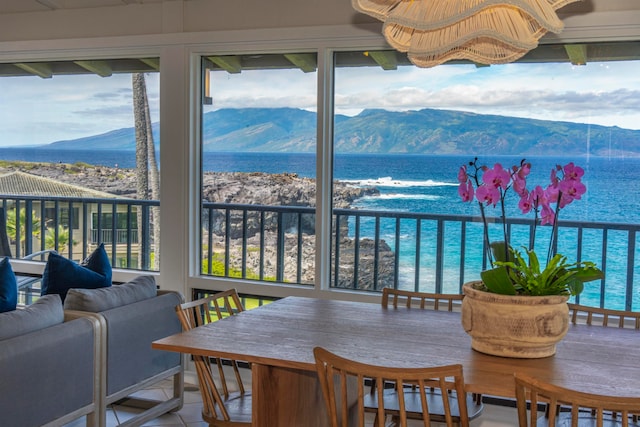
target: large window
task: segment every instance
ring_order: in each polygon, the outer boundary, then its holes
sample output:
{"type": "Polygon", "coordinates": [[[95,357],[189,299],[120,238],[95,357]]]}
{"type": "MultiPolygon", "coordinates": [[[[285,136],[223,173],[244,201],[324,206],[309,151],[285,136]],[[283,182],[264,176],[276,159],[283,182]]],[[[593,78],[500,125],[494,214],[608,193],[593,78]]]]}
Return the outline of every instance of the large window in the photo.
{"type": "Polygon", "coordinates": [[[43,249],[54,249],[74,260],[81,260],[100,243],[104,243],[114,266],[137,269],[158,270],[160,261],[155,252],[159,241],[159,179],[158,174],[159,152],[159,60],[155,58],[65,60],[0,64],[0,126],[3,130],[0,140],[0,200],[15,230],[11,236],[14,257],[43,249]]]}
{"type": "MultiPolygon", "coordinates": [[[[457,170],[475,158],[492,167],[497,161],[507,168],[525,158],[533,163],[530,181],[544,186],[554,165],[572,162],[584,168],[587,192],[582,198],[561,211],[560,220],[570,222],[557,243],[559,251],[574,259],[592,260],[608,269],[603,289],[598,282],[588,283],[580,301],[594,305],[604,304],[624,309],[624,301],[632,294],[636,308],[640,303],[636,277],[640,274],[629,256],[639,257],[635,231],[640,222],[638,186],[634,184],[640,177],[640,90],[640,60],[615,60],[621,45],[584,45],[587,65],[572,65],[563,46],[543,46],[519,63],[484,67],[468,63],[448,64],[429,69],[416,68],[396,51],[356,51],[335,53],[334,219],[341,234],[333,243],[332,287],[378,290],[386,286],[432,292],[458,292],[463,282],[476,279],[485,265],[479,204],[462,202],[458,193],[457,170]],[[344,184],[354,185],[361,193],[347,203],[337,203],[344,184]]],[[[530,235],[529,225],[509,225],[513,241],[526,246],[530,235]]],[[[540,227],[535,242],[548,235],[550,227],[540,227]]],[[[492,240],[499,239],[502,227],[490,228],[492,240]]],[[[526,218],[516,210],[517,199],[507,216],[526,218]]],[[[501,213],[489,207],[485,214],[497,218],[501,213]]],[[[628,53],[637,51],[636,44],[628,44],[628,53]]]]}
{"type": "Polygon", "coordinates": [[[207,275],[308,285],[313,283],[315,270],[315,249],[316,95],[316,53],[289,53],[278,54],[207,56],[202,58],[203,81],[202,160],[201,272],[207,275]]]}
{"type": "MultiPolygon", "coordinates": [[[[489,262],[484,255],[484,233],[478,203],[463,203],[458,192],[458,169],[478,157],[480,164],[512,166],[525,159],[533,164],[530,183],[546,186],[554,167],[572,162],[584,169],[587,193],[560,213],[561,231],[557,239],[550,235],[551,227],[541,227],[532,235],[532,216],[525,216],[511,203],[506,228],[498,223],[499,212],[487,206],[490,240],[496,241],[506,229],[512,241],[526,246],[531,239],[541,254],[548,243],[572,260],[589,260],[606,269],[606,280],[589,284],[579,302],[621,308],[640,305],[637,281],[638,234],[640,222],[634,183],[639,177],[640,131],[636,94],[640,89],[636,43],[587,45],[578,49],[551,45],[542,46],[517,63],[486,67],[464,62],[423,69],[412,65],[403,54],[393,51],[335,51],[332,77],[321,81],[333,81],[332,212],[331,235],[330,288],[377,292],[386,286],[423,291],[457,293],[465,281],[477,280],[489,262]]],[[[203,275],[284,283],[313,284],[317,240],[315,214],[316,191],[316,167],[316,93],[327,93],[326,87],[316,91],[315,56],[310,54],[203,56],[202,190],[200,271],[203,275]]]]}

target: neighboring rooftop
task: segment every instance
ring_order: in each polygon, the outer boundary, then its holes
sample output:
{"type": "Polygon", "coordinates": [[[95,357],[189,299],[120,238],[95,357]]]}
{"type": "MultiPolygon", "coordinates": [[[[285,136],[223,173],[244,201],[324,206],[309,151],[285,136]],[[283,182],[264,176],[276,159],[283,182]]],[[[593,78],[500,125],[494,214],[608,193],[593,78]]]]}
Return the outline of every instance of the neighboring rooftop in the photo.
{"type": "Polygon", "coordinates": [[[46,196],[52,196],[82,198],[105,198],[114,199],[123,197],[120,196],[83,187],[69,184],[43,177],[19,171],[15,171],[0,175],[0,194],[11,195],[46,196]]]}

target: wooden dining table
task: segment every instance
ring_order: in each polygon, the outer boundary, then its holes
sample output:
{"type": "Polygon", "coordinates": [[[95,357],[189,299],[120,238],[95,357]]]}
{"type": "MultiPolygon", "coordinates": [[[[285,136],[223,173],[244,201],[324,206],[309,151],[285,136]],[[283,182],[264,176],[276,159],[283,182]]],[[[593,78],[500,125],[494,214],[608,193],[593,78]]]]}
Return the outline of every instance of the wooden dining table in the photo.
{"type": "Polygon", "coordinates": [[[384,308],[379,304],[296,297],[288,297],[223,320],[155,341],[152,348],[192,354],[238,359],[252,363],[253,425],[261,427],[319,427],[328,425],[324,404],[315,370],[313,347],[320,346],[345,357],[377,365],[408,367],[420,367],[462,363],[467,392],[510,398],[515,396],[513,375],[517,372],[525,373],[561,386],[591,393],[619,396],[640,396],[640,334],[636,330],[584,325],[571,325],[566,336],[557,346],[556,355],[539,359],[520,359],[491,356],[471,349],[471,340],[461,326],[460,313],[409,308],[384,308]]]}

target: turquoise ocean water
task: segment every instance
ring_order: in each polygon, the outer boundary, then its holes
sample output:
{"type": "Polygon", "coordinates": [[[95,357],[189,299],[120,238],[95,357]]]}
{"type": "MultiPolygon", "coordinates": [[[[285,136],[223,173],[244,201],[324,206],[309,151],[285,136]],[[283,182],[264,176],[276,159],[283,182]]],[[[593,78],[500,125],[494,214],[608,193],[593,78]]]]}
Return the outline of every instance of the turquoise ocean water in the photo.
{"type": "MultiPolygon", "coordinates": [[[[358,200],[355,206],[363,209],[453,215],[480,215],[477,204],[462,203],[457,194],[457,171],[461,165],[471,160],[471,156],[453,156],[353,154],[338,154],[334,160],[334,179],[346,181],[358,186],[377,186],[381,195],[358,200]]],[[[586,170],[583,180],[587,187],[587,193],[582,198],[562,211],[560,220],[633,224],[640,224],[640,158],[563,158],[529,157],[533,169],[528,182],[547,186],[551,168],[556,164],[565,164],[572,161],[586,170]]],[[[208,153],[203,154],[203,168],[207,171],[223,171],[282,173],[294,173],[306,177],[315,177],[315,156],[310,154],[254,153],[208,153]]],[[[55,162],[81,161],[91,164],[129,168],[135,165],[134,151],[93,151],[89,150],[65,151],[40,148],[0,148],[0,159],[55,162]]],[[[608,235],[607,257],[606,306],[613,308],[623,308],[627,252],[626,235],[613,232],[608,235]]],[[[401,238],[405,244],[401,250],[401,286],[413,287],[416,261],[415,257],[414,228],[409,225],[402,229],[401,238]]],[[[426,291],[433,281],[433,267],[435,263],[428,245],[436,238],[428,227],[422,230],[425,245],[418,263],[421,277],[420,288],[426,291]]],[[[598,262],[601,256],[601,238],[585,236],[583,258],[598,262]]],[[[453,261],[450,266],[445,265],[445,291],[456,291],[459,281],[458,267],[453,261]]],[[[469,272],[465,271],[465,279],[475,279],[474,272],[480,269],[481,253],[471,251],[466,257],[465,264],[469,264],[469,272]]],[[[588,284],[580,302],[598,305],[601,292],[599,286],[588,284]]],[[[480,162],[491,166],[498,161],[505,167],[519,162],[521,158],[507,157],[480,158],[480,162]]],[[[450,251],[445,258],[457,259],[456,229],[452,224],[446,235],[453,240],[446,245],[450,251]]],[[[392,223],[381,223],[381,237],[393,247],[395,237],[392,223]]],[[[570,253],[573,237],[569,231],[566,236],[561,235],[559,252],[570,253]]],[[[633,291],[633,309],[640,309],[640,284],[633,291]]],[[[510,202],[508,216],[524,217],[516,210],[516,200],[510,202]]],[[[469,230],[468,239],[478,238],[481,228],[469,230]]],[[[499,212],[489,209],[488,216],[497,216],[499,212]]],[[[636,274],[636,282],[640,282],[640,269],[636,274]]],[[[539,229],[542,236],[549,230],[539,229]]],[[[514,240],[519,235],[514,229],[514,240]]],[[[367,233],[366,222],[362,232],[367,233]]]]}

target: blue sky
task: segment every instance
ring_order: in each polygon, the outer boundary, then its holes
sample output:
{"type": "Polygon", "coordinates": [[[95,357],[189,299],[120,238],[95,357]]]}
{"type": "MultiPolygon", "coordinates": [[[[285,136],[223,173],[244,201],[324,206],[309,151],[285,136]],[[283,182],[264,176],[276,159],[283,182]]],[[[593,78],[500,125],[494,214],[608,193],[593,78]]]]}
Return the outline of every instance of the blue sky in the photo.
{"type": "MultiPolygon", "coordinates": [[[[549,120],[568,121],[640,129],[640,61],[623,62],[591,63],[585,66],[573,66],[569,64],[512,64],[484,67],[469,65],[447,65],[426,69],[402,67],[395,71],[384,71],[378,68],[343,68],[336,70],[336,113],[354,115],[366,108],[382,108],[392,110],[439,108],[549,120]]],[[[116,75],[106,78],[91,75],[55,76],[49,80],[36,77],[0,77],[0,146],[36,145],[98,134],[132,125],[131,75],[116,75]]],[[[305,73],[295,70],[244,71],[240,74],[215,73],[212,86],[215,105],[206,109],[229,107],[291,107],[316,110],[316,73],[305,73]]],[[[159,85],[157,73],[146,76],[153,121],[158,120],[159,85]]]]}

